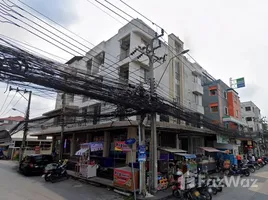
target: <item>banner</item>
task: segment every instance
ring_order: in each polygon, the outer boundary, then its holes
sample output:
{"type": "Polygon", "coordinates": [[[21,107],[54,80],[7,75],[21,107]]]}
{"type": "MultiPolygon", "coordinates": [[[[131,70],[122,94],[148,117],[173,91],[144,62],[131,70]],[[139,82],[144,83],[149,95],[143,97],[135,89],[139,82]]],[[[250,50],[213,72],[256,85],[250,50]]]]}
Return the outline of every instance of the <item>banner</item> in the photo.
{"type": "Polygon", "coordinates": [[[118,169],[115,168],[114,171],[114,184],[123,188],[128,188],[129,190],[132,186],[132,175],[131,171],[122,170],[118,169]]]}
{"type": "Polygon", "coordinates": [[[100,151],[104,150],[103,149],[103,143],[101,142],[93,142],[91,143],[90,144],[90,148],[91,152],[100,151]]]}
{"type": "Polygon", "coordinates": [[[115,151],[130,152],[131,150],[127,144],[125,144],[125,141],[118,141],[114,143],[115,145],[115,151]]]}
{"type": "Polygon", "coordinates": [[[229,142],[229,138],[227,136],[217,135],[216,136],[218,145],[219,144],[228,144],[229,142]]]}

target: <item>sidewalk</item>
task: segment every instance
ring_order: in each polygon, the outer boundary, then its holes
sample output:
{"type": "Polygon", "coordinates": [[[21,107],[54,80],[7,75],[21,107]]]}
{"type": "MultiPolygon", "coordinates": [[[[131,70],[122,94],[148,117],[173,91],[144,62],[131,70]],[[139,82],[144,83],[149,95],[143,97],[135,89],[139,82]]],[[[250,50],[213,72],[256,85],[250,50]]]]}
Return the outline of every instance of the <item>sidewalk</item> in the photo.
{"type": "MultiPolygon", "coordinates": [[[[132,193],[121,188],[117,187],[113,185],[113,181],[106,179],[98,177],[93,177],[88,179],[86,178],[80,177],[76,175],[75,176],[75,172],[68,170],[67,171],[68,173],[73,179],[95,185],[102,186],[116,190],[122,191],[122,192],[127,194],[132,195],[132,193]]],[[[154,196],[146,198],[141,197],[143,196],[137,195],[137,199],[140,200],[146,199],[151,200],[164,200],[169,198],[172,197],[172,193],[171,189],[167,189],[167,190],[157,192],[154,196]]]]}

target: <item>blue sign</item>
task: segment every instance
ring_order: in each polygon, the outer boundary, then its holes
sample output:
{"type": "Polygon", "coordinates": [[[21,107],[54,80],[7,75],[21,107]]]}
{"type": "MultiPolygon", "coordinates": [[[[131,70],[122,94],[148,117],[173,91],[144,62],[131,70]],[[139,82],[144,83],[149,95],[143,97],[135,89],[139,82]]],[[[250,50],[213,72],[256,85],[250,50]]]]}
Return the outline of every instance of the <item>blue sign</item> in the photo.
{"type": "Polygon", "coordinates": [[[130,145],[134,144],[136,141],[136,139],[134,138],[130,138],[126,140],[125,143],[125,144],[130,145]]]}
{"type": "Polygon", "coordinates": [[[139,148],[139,153],[146,153],[146,145],[140,145],[139,148]]]}
{"type": "Polygon", "coordinates": [[[240,78],[236,79],[236,83],[238,89],[239,88],[245,87],[245,81],[244,77],[242,78],[240,78]]]}
{"type": "Polygon", "coordinates": [[[146,160],[146,153],[139,153],[138,157],[138,161],[141,162],[145,162],[146,160]]]}

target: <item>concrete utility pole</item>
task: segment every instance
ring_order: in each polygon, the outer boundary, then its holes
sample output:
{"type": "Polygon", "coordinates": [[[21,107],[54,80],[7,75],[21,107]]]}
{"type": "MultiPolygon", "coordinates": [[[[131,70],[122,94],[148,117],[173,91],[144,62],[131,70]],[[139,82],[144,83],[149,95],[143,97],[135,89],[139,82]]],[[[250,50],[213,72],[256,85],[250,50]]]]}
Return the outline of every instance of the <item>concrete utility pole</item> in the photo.
{"type": "MultiPolygon", "coordinates": [[[[155,95],[156,91],[154,76],[154,62],[161,60],[165,61],[165,56],[161,57],[157,57],[155,54],[155,50],[161,47],[161,41],[158,39],[164,35],[164,31],[162,28],[160,36],[156,33],[155,37],[151,39],[150,43],[146,46],[137,48],[132,54],[133,55],[138,50],[141,54],[136,58],[140,58],[142,55],[146,55],[149,59],[149,66],[150,86],[151,102],[153,105],[153,99],[155,95]],[[154,48],[155,41],[159,44],[155,47],[154,48]]],[[[151,174],[150,179],[150,192],[154,194],[157,190],[158,181],[157,166],[157,150],[158,144],[157,140],[156,123],[156,113],[152,111],[151,116],[151,130],[150,151],[150,170],[151,174]]]]}
{"type": "Polygon", "coordinates": [[[62,95],[62,106],[61,121],[61,128],[60,143],[59,155],[59,159],[62,159],[63,155],[64,143],[64,133],[65,119],[65,115],[64,117],[65,112],[66,100],[65,96],[66,96],[64,92],[62,95]]]}
{"type": "MultiPolygon", "coordinates": [[[[13,89],[15,88],[10,87],[10,91],[15,90],[17,91],[15,92],[20,92],[29,93],[27,109],[25,114],[24,121],[25,119],[24,130],[23,134],[22,143],[20,149],[19,161],[21,161],[23,158],[24,153],[26,144],[28,128],[28,124],[30,111],[31,99],[32,92],[31,91],[23,90],[18,89],[20,88],[13,89]]],[[[22,94],[21,95],[25,98],[22,94]]]]}

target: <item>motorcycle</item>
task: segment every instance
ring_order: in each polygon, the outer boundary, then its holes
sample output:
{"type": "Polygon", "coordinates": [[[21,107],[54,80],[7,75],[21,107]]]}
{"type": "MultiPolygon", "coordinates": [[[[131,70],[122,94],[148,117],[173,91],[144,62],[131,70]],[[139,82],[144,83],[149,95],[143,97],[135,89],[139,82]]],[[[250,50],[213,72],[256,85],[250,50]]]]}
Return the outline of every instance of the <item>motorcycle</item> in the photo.
{"type": "Polygon", "coordinates": [[[224,174],[229,176],[233,175],[237,176],[238,175],[243,175],[247,177],[250,175],[250,172],[248,168],[246,167],[238,167],[232,166],[232,168],[230,169],[226,169],[224,173],[224,174]]]}
{"type": "Polygon", "coordinates": [[[249,161],[248,164],[250,164],[254,165],[255,169],[258,170],[261,168],[260,164],[257,163],[259,162],[253,161],[249,161]]]}
{"type": "Polygon", "coordinates": [[[50,181],[49,177],[48,176],[52,171],[52,170],[56,169],[64,163],[60,160],[58,163],[53,163],[49,164],[45,167],[44,172],[42,176],[42,178],[44,178],[46,182],[50,181]]]}
{"type": "Polygon", "coordinates": [[[247,167],[250,172],[250,173],[254,173],[256,169],[256,167],[252,164],[241,163],[240,167],[247,167]]]}
{"type": "Polygon", "coordinates": [[[223,186],[219,184],[223,183],[222,182],[222,179],[218,177],[210,177],[210,179],[208,181],[208,185],[212,190],[214,195],[215,195],[219,192],[223,192],[222,191],[223,186]]]}
{"type": "MultiPolygon", "coordinates": [[[[181,174],[177,174],[174,176],[176,180],[178,180],[177,182],[173,184],[172,189],[172,193],[174,197],[181,199],[198,200],[209,200],[211,199],[207,199],[206,195],[208,195],[208,196],[210,195],[205,192],[201,193],[196,187],[197,186],[191,187],[189,185],[194,183],[192,182],[187,182],[186,180],[186,187],[184,190],[182,183],[183,182],[178,179],[183,175],[181,174]]],[[[186,179],[187,181],[187,178],[186,179]]]]}
{"type": "Polygon", "coordinates": [[[67,164],[68,160],[64,160],[64,162],[60,165],[59,165],[55,168],[50,170],[47,174],[47,179],[51,182],[53,183],[57,181],[57,180],[68,179],[69,177],[68,173],[67,172],[67,164]]]}

